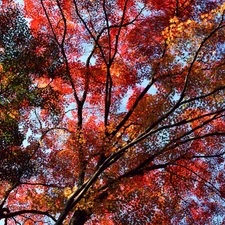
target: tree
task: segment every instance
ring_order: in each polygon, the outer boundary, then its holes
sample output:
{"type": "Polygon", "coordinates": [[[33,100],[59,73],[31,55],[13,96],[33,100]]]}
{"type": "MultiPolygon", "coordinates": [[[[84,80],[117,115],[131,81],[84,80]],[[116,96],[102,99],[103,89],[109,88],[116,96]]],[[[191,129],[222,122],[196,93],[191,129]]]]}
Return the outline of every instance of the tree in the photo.
{"type": "MultiPolygon", "coordinates": [[[[4,218],[6,213],[10,213],[10,209],[5,205],[10,197],[11,192],[14,192],[20,186],[23,179],[29,179],[37,172],[36,163],[31,160],[37,147],[27,147],[23,144],[26,138],[26,134],[31,127],[23,125],[22,120],[28,121],[29,113],[29,108],[45,108],[50,113],[57,108],[52,109],[53,105],[47,104],[46,97],[46,93],[50,94],[52,99],[57,100],[53,98],[57,93],[48,88],[39,88],[34,82],[34,78],[45,74],[53,65],[51,64],[47,65],[48,60],[52,60],[57,66],[57,60],[53,60],[54,58],[48,55],[48,59],[38,55],[36,50],[40,47],[46,47],[46,55],[47,53],[47,45],[32,36],[24,18],[19,10],[15,7],[10,5],[6,8],[0,10],[0,25],[1,29],[0,34],[0,78],[1,82],[0,91],[0,175],[1,191],[0,218],[4,218]],[[40,64],[46,66],[45,68],[40,68],[40,64]]],[[[48,45],[48,51],[54,51],[53,45],[50,49],[48,45]]]]}
{"type": "MultiPolygon", "coordinates": [[[[1,182],[3,187],[2,192],[1,217],[12,224],[104,224],[221,224],[225,222],[223,214],[225,193],[224,159],[225,111],[224,99],[225,83],[224,73],[225,67],[224,43],[225,31],[224,13],[225,5],[218,1],[184,0],[139,0],[101,0],[41,1],[24,0],[24,14],[30,21],[30,34],[33,39],[31,51],[35,58],[26,65],[26,75],[29,81],[21,96],[25,98],[31,88],[35,87],[33,97],[19,115],[20,119],[12,118],[26,141],[26,145],[19,143],[20,148],[28,155],[31,171],[28,176],[19,176],[15,186],[12,180],[6,178],[1,182]]],[[[2,62],[3,68],[13,69],[14,62],[2,62]]],[[[20,60],[16,67],[19,73],[25,68],[20,60]]],[[[4,70],[0,72],[5,77],[11,75],[4,70]]],[[[11,110],[14,106],[10,100],[7,108],[11,110]]],[[[12,128],[6,132],[13,136],[12,128]]],[[[3,8],[12,3],[4,2],[3,8]]],[[[17,44],[11,48],[17,50],[17,44]]]]}

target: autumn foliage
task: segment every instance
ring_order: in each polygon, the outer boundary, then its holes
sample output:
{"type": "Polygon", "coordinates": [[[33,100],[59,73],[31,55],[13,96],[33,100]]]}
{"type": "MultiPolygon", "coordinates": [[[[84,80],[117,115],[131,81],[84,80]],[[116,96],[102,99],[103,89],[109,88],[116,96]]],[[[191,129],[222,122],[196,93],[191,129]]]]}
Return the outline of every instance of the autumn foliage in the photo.
{"type": "Polygon", "coordinates": [[[25,0],[21,6],[12,1],[5,1],[1,3],[0,20],[0,199],[0,219],[7,224],[41,225],[46,224],[66,225],[99,224],[105,225],[126,224],[172,225],[177,224],[225,224],[225,177],[224,173],[225,139],[225,7],[222,1],[196,0],[25,0]]]}

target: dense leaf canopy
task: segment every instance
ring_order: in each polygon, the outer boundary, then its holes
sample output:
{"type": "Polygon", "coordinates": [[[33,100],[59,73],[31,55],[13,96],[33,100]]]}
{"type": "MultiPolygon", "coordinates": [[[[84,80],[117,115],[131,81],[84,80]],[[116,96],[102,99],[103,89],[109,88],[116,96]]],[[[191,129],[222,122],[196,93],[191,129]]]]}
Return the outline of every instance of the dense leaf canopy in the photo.
{"type": "Polygon", "coordinates": [[[219,0],[31,0],[24,0],[22,7],[11,1],[4,0],[1,5],[0,16],[0,186],[0,219],[7,224],[41,225],[46,224],[66,225],[99,224],[151,224],[225,224],[225,176],[224,171],[225,137],[225,5],[219,0]]]}

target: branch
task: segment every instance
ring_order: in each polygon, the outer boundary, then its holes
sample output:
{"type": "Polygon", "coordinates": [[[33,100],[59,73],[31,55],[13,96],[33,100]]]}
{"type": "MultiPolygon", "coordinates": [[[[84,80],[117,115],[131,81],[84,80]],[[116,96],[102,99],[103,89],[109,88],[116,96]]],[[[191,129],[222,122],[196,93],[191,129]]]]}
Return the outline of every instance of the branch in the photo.
{"type": "Polygon", "coordinates": [[[49,184],[39,183],[34,183],[24,182],[20,182],[21,185],[25,185],[38,186],[49,187],[60,188],[60,189],[64,188],[64,187],[53,184],[49,184]]]}
{"type": "Polygon", "coordinates": [[[225,155],[225,152],[223,152],[219,154],[209,155],[195,155],[190,157],[186,157],[183,159],[187,159],[202,158],[219,158],[224,155],[225,155]]]}
{"type": "Polygon", "coordinates": [[[79,12],[78,6],[77,5],[76,0],[73,0],[73,1],[75,8],[76,13],[79,18],[83,24],[85,28],[91,37],[94,41],[96,46],[99,48],[103,59],[106,65],[107,63],[107,62],[105,58],[104,52],[101,45],[99,44],[99,40],[101,35],[98,35],[96,38],[93,34],[90,29],[89,29],[87,24],[82,17],[79,12]]]}
{"type": "Polygon", "coordinates": [[[105,17],[107,27],[108,37],[109,52],[109,56],[108,57],[110,62],[111,58],[111,49],[112,51],[111,44],[111,37],[110,32],[109,19],[107,13],[105,2],[105,0],[103,0],[103,10],[105,17]]]}
{"type": "Polygon", "coordinates": [[[47,212],[49,211],[45,211],[31,210],[20,210],[20,211],[9,213],[1,215],[0,216],[1,216],[0,219],[5,218],[10,218],[24,214],[37,214],[47,216],[52,219],[52,220],[56,222],[56,219],[47,212]]]}
{"type": "MultiPolygon", "coordinates": [[[[207,180],[191,169],[183,165],[179,164],[174,164],[172,165],[184,168],[192,173],[197,177],[201,179],[200,180],[202,180],[206,186],[220,196],[220,191],[217,187],[207,180]]],[[[190,178],[193,180],[199,182],[199,180],[193,178],[193,177],[190,178]]],[[[186,177],[183,178],[187,179],[186,177]]]]}
{"type": "Polygon", "coordinates": [[[43,0],[41,0],[41,4],[43,9],[48,22],[51,30],[53,34],[55,40],[58,45],[60,46],[60,44],[57,37],[52,24],[50,18],[44,5],[43,0]]]}
{"type": "Polygon", "coordinates": [[[163,116],[160,118],[155,122],[148,128],[147,127],[146,131],[140,134],[139,137],[146,137],[146,133],[147,133],[153,129],[156,126],[170,115],[182,104],[183,104],[182,101],[184,99],[186,90],[188,85],[189,78],[191,74],[192,69],[202,48],[204,45],[212,36],[214,34],[221,28],[224,26],[221,26],[221,25],[223,21],[223,17],[222,19],[217,27],[206,37],[204,39],[201,43],[195,54],[193,59],[188,70],[186,77],[185,76],[184,86],[182,90],[179,98],[175,105],[163,116]]]}
{"type": "MultiPolygon", "coordinates": [[[[64,209],[58,219],[55,225],[61,225],[64,220],[68,214],[73,208],[80,200],[89,189],[92,185],[104,171],[117,161],[123,156],[127,149],[133,146],[149,136],[151,133],[151,129],[154,127],[171,114],[179,107],[185,95],[190,75],[195,62],[199,53],[205,42],[221,27],[217,27],[214,31],[209,34],[202,42],[196,53],[187,73],[182,91],[179,99],[175,105],[163,116],[158,120],[144,132],[142,133],[136,138],[123,147],[119,148],[118,151],[113,153],[109,156],[104,161],[90,178],[77,189],[68,200],[64,209]]],[[[152,78],[147,86],[141,94],[136,100],[132,108],[128,112],[125,116],[123,120],[119,123],[112,135],[113,136],[119,131],[129,118],[139,102],[147,92],[154,82],[155,80],[152,78]]],[[[75,0],[74,0],[74,4],[76,9],[76,13],[95,42],[99,47],[101,47],[98,42],[99,39],[96,39],[79,13],[75,0]]],[[[183,142],[175,143],[174,147],[196,139],[203,138],[214,135],[223,135],[223,133],[216,132],[197,137],[184,140],[183,142]]],[[[167,164],[163,164],[161,165],[156,165],[152,168],[158,168],[162,167],[166,168],[167,164]]],[[[160,154],[166,151],[165,149],[164,149],[156,154],[160,154]]],[[[102,51],[104,62],[107,63],[107,62],[102,51]]],[[[183,138],[183,135],[176,139],[177,140],[183,138]]],[[[204,123],[196,129],[198,129],[206,123],[204,123]]],[[[194,132],[195,128],[190,131],[194,132]]],[[[189,135],[188,131],[185,135],[189,135]]],[[[165,50],[163,56],[165,55],[165,50]]],[[[159,62],[158,66],[161,63],[159,62]]],[[[209,122],[210,120],[206,121],[209,122]]],[[[147,168],[150,169],[151,167],[147,168]]],[[[166,51],[166,46],[165,49],[166,51]]]]}
{"type": "MultiPolygon", "coordinates": [[[[148,167],[144,167],[145,165],[151,161],[153,161],[148,159],[148,160],[145,161],[150,161],[146,163],[142,163],[137,167],[136,168],[129,171],[120,176],[118,179],[119,180],[123,178],[131,177],[139,175],[144,175],[144,171],[150,171],[158,169],[163,169],[170,165],[170,163],[159,164],[150,166],[148,167]]],[[[152,157],[151,158],[152,160],[152,157]]]]}
{"type": "Polygon", "coordinates": [[[67,32],[67,22],[61,6],[59,0],[56,0],[57,4],[58,7],[62,16],[62,19],[64,24],[64,28],[62,40],[60,45],[62,49],[63,47],[64,49],[64,44],[67,32]]]}
{"type": "Polygon", "coordinates": [[[168,129],[174,127],[176,127],[190,123],[191,123],[200,119],[203,119],[204,117],[215,116],[219,116],[217,115],[223,112],[225,112],[225,109],[222,109],[215,112],[212,112],[201,115],[188,120],[184,119],[175,123],[163,126],[160,127],[154,130],[150,131],[147,133],[148,135],[149,136],[163,130],[168,129]]]}
{"type": "Polygon", "coordinates": [[[189,100],[182,101],[180,105],[192,102],[193,101],[208,97],[217,92],[221,90],[224,90],[225,88],[225,86],[220,86],[222,87],[219,87],[208,93],[203,95],[188,99],[189,100]]]}
{"type": "Polygon", "coordinates": [[[16,183],[13,185],[12,186],[6,193],[3,199],[1,200],[0,209],[2,209],[7,199],[10,194],[10,193],[20,184],[16,183]]]}

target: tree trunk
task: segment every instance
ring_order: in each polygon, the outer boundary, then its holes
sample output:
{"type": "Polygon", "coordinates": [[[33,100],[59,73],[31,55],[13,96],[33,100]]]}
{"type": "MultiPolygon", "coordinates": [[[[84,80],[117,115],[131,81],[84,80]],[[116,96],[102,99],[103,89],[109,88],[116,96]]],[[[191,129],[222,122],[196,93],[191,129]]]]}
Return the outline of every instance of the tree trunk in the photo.
{"type": "Polygon", "coordinates": [[[86,211],[84,210],[79,210],[79,209],[75,211],[73,215],[69,225],[84,225],[85,223],[88,219],[88,215],[86,211]]]}

